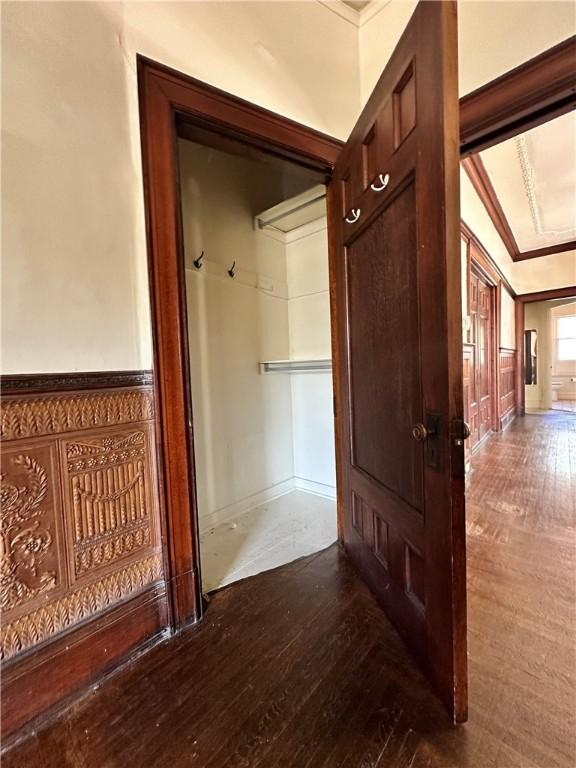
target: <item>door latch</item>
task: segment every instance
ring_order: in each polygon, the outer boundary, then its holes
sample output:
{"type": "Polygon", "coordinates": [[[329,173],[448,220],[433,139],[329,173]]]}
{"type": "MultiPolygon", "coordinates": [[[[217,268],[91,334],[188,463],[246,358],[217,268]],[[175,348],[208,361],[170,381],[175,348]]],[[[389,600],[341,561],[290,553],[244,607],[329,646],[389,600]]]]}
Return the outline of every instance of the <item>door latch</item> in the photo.
{"type": "Polygon", "coordinates": [[[412,428],[412,435],[415,440],[424,444],[425,452],[425,461],[427,466],[436,470],[440,470],[442,466],[442,450],[441,431],[442,419],[440,415],[428,412],[426,412],[424,422],[415,424],[412,428]]]}

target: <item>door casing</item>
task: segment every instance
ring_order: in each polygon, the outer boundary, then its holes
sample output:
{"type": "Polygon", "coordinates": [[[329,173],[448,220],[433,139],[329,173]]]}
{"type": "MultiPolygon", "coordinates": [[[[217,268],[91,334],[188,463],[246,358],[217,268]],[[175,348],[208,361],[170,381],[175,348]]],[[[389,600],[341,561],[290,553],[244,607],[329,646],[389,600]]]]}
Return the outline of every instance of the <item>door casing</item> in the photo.
{"type": "MultiPolygon", "coordinates": [[[[175,632],[202,618],[202,603],[194,463],[193,418],[190,394],[187,324],[177,142],[194,128],[212,132],[224,140],[231,139],[323,173],[331,196],[330,182],[333,166],[344,143],[139,55],[137,61],[152,333],[157,433],[156,441],[165,577],[168,585],[170,628],[175,632]]],[[[576,35],[460,100],[462,156],[482,149],[573,109],[576,105],[576,76],[572,65],[576,42],[576,35]]],[[[330,292],[333,355],[337,354],[335,287],[330,275],[330,292]]],[[[341,505],[340,461],[336,465],[339,509],[341,505]]],[[[337,377],[334,377],[335,410],[338,414],[339,395],[337,377]]],[[[335,416],[335,439],[338,446],[341,425],[335,416]]]]}

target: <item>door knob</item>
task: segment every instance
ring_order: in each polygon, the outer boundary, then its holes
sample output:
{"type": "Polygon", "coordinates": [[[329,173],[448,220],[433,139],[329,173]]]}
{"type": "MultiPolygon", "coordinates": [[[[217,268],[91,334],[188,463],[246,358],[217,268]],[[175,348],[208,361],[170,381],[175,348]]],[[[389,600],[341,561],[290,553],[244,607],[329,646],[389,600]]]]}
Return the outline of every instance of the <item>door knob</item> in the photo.
{"type": "Polygon", "coordinates": [[[469,425],[466,421],[462,421],[462,437],[463,439],[467,439],[469,438],[471,434],[471,430],[469,425]]]}
{"type": "Polygon", "coordinates": [[[412,428],[412,437],[419,442],[424,442],[428,438],[436,434],[436,430],[428,428],[422,423],[416,423],[412,428]]]}

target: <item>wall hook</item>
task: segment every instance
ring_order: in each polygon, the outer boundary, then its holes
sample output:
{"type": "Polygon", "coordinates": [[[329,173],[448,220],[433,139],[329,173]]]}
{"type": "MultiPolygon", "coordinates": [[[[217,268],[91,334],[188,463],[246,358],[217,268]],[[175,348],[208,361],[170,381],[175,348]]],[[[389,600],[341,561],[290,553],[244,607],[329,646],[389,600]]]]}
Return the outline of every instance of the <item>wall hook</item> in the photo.
{"type": "Polygon", "coordinates": [[[388,184],[390,179],[389,174],[384,174],[380,173],[370,186],[373,191],[378,192],[384,190],[388,184]]]}
{"type": "Polygon", "coordinates": [[[347,217],[346,215],[345,221],[350,224],[356,223],[359,219],[360,218],[361,210],[360,208],[356,209],[352,208],[348,215],[347,217]]]}
{"type": "Polygon", "coordinates": [[[229,276],[233,279],[235,275],[235,271],[236,261],[234,261],[231,267],[228,271],[229,276]]]}
{"type": "Polygon", "coordinates": [[[198,258],[193,261],[194,267],[195,265],[196,269],[200,269],[202,266],[202,260],[204,256],[204,250],[203,250],[198,258]]]}

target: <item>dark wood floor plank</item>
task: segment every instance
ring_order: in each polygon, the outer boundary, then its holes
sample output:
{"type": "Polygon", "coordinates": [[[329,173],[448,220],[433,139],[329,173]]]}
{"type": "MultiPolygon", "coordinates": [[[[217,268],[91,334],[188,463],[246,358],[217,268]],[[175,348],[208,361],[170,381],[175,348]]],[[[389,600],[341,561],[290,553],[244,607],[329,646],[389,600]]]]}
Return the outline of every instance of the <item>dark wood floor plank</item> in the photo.
{"type": "Polygon", "coordinates": [[[150,650],[68,709],[62,717],[3,755],[2,768],[277,768],[572,768],[576,763],[576,647],[576,416],[559,412],[549,416],[528,416],[516,420],[504,434],[492,436],[475,456],[467,490],[470,689],[470,720],[465,726],[453,727],[373,598],[336,547],[221,590],[212,597],[204,623],[150,650]]]}

